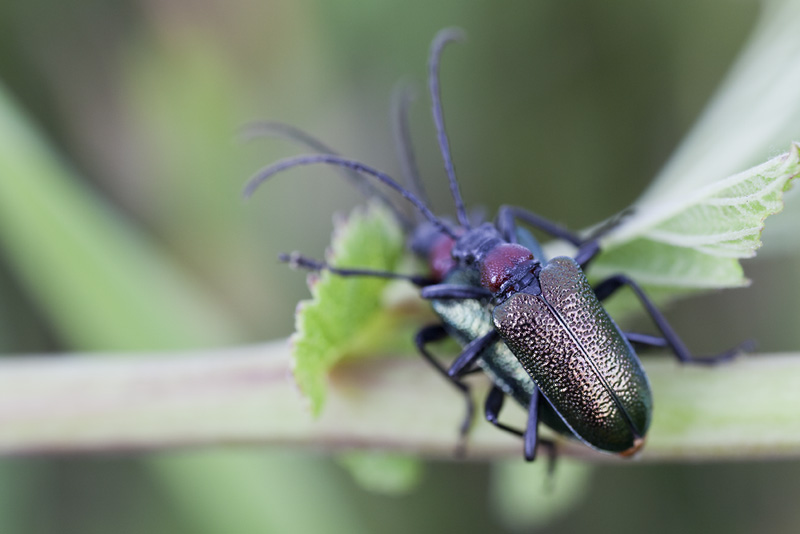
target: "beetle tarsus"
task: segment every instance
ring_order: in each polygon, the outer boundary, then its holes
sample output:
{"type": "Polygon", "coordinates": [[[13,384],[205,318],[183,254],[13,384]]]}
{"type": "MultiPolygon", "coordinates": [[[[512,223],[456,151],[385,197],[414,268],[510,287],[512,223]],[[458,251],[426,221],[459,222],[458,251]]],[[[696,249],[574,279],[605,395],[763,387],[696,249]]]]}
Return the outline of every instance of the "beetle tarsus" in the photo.
{"type": "Polygon", "coordinates": [[[691,357],[693,359],[683,362],[694,364],[711,366],[728,362],[734,359],[744,353],[750,352],[755,349],[756,343],[752,340],[746,340],[735,347],[729,350],[719,354],[708,356],[691,357]]]}

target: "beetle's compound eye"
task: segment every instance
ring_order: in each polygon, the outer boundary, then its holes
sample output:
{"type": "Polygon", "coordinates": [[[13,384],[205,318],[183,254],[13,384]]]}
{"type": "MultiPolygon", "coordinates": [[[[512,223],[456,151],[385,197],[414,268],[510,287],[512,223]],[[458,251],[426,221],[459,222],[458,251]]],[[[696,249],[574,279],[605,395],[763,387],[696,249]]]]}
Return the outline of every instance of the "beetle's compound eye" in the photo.
{"type": "Polygon", "coordinates": [[[498,246],[490,251],[483,260],[481,267],[481,285],[494,293],[498,292],[503,284],[510,278],[514,271],[514,267],[524,262],[535,259],[530,250],[521,245],[517,244],[506,243],[498,246]]]}

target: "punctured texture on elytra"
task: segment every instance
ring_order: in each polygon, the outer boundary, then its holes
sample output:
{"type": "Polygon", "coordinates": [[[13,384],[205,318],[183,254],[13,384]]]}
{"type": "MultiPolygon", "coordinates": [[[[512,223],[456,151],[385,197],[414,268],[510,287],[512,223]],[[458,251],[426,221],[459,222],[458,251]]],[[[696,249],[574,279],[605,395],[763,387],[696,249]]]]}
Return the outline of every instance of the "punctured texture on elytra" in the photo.
{"type": "Polygon", "coordinates": [[[613,452],[624,452],[634,447],[636,438],[645,435],[650,423],[652,400],[649,384],[637,356],[595,296],[591,287],[577,264],[569,257],[554,258],[540,273],[541,295],[519,292],[494,309],[494,325],[546,397],[580,438],[596,448],[613,452]]]}

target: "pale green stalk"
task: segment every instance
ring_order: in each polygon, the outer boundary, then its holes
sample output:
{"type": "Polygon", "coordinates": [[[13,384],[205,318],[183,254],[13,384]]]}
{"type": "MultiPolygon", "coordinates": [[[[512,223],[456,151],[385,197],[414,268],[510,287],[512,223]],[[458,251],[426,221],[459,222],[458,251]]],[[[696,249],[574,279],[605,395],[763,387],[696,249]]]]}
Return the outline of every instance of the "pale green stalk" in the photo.
{"type": "MultiPolygon", "coordinates": [[[[463,406],[457,393],[417,358],[383,358],[340,364],[330,377],[326,410],[314,420],[289,375],[289,349],[286,341],[226,350],[173,354],[142,354],[127,358],[98,358],[91,356],[9,358],[0,363],[0,454],[46,454],[149,451],[222,445],[283,446],[323,452],[378,449],[453,460],[463,406]]],[[[800,420],[796,412],[800,397],[795,378],[800,374],[800,354],[750,355],[725,365],[711,367],[682,365],[670,359],[644,360],[656,401],[653,424],[640,461],[758,459],[800,457],[800,420]]],[[[521,457],[521,442],[483,423],[475,425],[469,441],[469,458],[521,457]]],[[[626,462],[611,455],[596,453],[575,442],[563,442],[563,453],[597,460],[626,462]]],[[[506,414],[514,424],[521,425],[525,414],[510,404],[506,414]]],[[[476,396],[482,399],[487,383],[476,379],[476,396]]]]}

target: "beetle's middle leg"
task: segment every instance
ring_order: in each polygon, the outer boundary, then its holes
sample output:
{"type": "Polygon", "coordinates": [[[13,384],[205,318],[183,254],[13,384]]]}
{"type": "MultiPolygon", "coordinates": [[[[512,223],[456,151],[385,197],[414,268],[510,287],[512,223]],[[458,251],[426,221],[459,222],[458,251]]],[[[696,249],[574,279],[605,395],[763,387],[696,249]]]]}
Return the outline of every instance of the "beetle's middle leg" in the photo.
{"type": "Polygon", "coordinates": [[[468,344],[450,367],[447,372],[450,377],[457,378],[461,377],[468,373],[472,370],[475,363],[481,356],[484,350],[499,340],[500,336],[496,330],[492,329],[486,334],[473,340],[468,344]]]}
{"type": "MultiPolygon", "coordinates": [[[[684,363],[707,364],[715,364],[729,360],[738,354],[752,347],[752,342],[745,342],[734,348],[719,354],[707,357],[699,357],[693,356],[684,343],[673,329],[664,316],[647,296],[638,284],[625,275],[617,275],[609,278],[598,285],[595,289],[595,293],[599,300],[604,300],[622,287],[627,286],[632,289],[662,334],[665,341],[679,360],[684,363]]],[[[659,338],[651,338],[656,341],[659,338]]]]}
{"type": "Polygon", "coordinates": [[[427,350],[426,346],[430,343],[445,339],[449,334],[442,325],[431,325],[421,329],[415,337],[415,343],[418,350],[425,360],[429,363],[449,382],[462,394],[466,404],[466,411],[465,416],[459,428],[459,443],[457,451],[459,455],[463,454],[465,446],[465,441],[474,416],[474,403],[470,393],[470,389],[468,385],[463,382],[457,377],[451,376],[446,368],[427,350]]]}
{"type": "Polygon", "coordinates": [[[627,332],[627,331],[623,333],[624,337],[631,343],[637,345],[641,345],[647,347],[651,347],[662,348],[670,346],[665,338],[651,335],[634,332],[627,332]]]}

